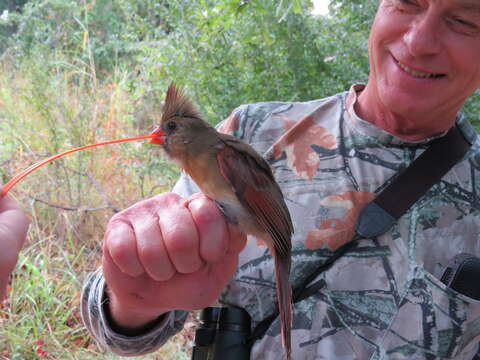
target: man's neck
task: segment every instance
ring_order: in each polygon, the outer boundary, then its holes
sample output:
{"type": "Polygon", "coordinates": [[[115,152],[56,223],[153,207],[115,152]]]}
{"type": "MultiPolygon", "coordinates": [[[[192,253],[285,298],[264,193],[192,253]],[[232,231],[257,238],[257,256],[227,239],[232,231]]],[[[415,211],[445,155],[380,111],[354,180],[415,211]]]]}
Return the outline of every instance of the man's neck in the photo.
{"type": "Polygon", "coordinates": [[[356,102],[354,106],[356,114],[364,120],[372,123],[381,128],[389,133],[408,141],[419,141],[439,135],[447,131],[454,123],[456,118],[457,112],[446,113],[440,114],[439,112],[421,113],[416,113],[412,112],[407,115],[397,114],[389,110],[379,101],[380,97],[370,91],[367,86],[359,94],[356,102]]]}

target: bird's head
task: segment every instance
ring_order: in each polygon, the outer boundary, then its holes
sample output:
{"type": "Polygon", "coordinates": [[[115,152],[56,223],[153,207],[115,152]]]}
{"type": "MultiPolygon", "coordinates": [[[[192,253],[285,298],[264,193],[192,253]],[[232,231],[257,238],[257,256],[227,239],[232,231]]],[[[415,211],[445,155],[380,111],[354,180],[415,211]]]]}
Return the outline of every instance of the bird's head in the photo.
{"type": "Polygon", "coordinates": [[[151,134],[156,136],[150,140],[150,144],[155,144],[162,145],[167,153],[174,158],[180,158],[197,140],[205,131],[210,132],[213,128],[203,120],[200,112],[193,102],[178,88],[172,83],[168,88],[159,125],[151,134]]]}

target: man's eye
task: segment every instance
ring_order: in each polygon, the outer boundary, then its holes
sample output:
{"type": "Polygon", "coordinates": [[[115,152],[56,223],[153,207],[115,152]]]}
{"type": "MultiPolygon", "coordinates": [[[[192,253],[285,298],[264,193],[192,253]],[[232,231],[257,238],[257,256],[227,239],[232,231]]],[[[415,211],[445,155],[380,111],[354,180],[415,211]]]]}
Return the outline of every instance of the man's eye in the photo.
{"type": "Polygon", "coordinates": [[[418,1],[414,0],[396,0],[396,4],[397,8],[401,11],[410,11],[415,10],[420,7],[418,1]]]}
{"type": "Polygon", "coordinates": [[[465,26],[472,28],[476,27],[475,26],[475,25],[463,19],[459,18],[454,18],[453,20],[459,24],[465,26]]]}
{"type": "Polygon", "coordinates": [[[412,0],[399,0],[400,3],[404,5],[411,6],[416,6],[419,4],[416,1],[412,0]]]}
{"type": "Polygon", "coordinates": [[[453,17],[450,19],[450,23],[453,30],[459,33],[467,35],[476,35],[480,34],[480,25],[460,17],[453,17]]]}

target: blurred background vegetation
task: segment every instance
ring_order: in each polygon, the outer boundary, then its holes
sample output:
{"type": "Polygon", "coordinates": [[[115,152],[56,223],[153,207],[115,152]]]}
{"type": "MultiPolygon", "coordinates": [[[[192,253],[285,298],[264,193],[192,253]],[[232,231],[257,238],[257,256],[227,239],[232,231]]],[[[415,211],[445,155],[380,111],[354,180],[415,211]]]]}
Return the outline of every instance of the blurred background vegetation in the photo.
{"type": "MultiPolygon", "coordinates": [[[[366,82],[368,73],[367,38],[378,0],[331,0],[328,15],[312,15],[313,3],[308,0],[0,0],[0,182],[5,183],[16,173],[43,158],[71,148],[106,140],[148,134],[152,128],[167,86],[173,80],[195,99],[210,122],[217,123],[242,103],[273,100],[300,101],[324,97],[348,89],[352,82],[366,82]]],[[[103,232],[106,223],[113,214],[141,199],[169,189],[178,175],[178,169],[163,158],[159,149],[137,142],[88,150],[60,159],[30,175],[12,191],[33,219],[28,241],[11,284],[10,299],[0,306],[0,359],[117,359],[96,346],[83,327],[79,315],[79,297],[84,276],[99,265],[103,232]]],[[[188,359],[193,333],[187,329],[160,351],[143,359],[188,359]]],[[[469,103],[465,111],[475,120],[480,104],[477,95],[469,103]]]]}

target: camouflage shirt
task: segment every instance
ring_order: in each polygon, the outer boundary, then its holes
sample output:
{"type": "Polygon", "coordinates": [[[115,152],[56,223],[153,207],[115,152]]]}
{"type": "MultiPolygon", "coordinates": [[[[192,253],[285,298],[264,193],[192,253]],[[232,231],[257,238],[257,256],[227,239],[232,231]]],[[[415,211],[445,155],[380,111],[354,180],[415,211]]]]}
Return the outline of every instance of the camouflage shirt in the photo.
{"type": "MultiPolygon", "coordinates": [[[[479,221],[479,140],[474,138],[475,144],[462,161],[455,165],[440,182],[433,187],[386,233],[376,238],[362,240],[318,277],[325,281],[325,286],[312,296],[294,305],[294,318],[292,338],[294,359],[473,359],[480,339],[480,303],[447,287],[438,279],[453,256],[465,252],[480,256],[479,221]]],[[[380,192],[398,172],[406,167],[425,150],[432,138],[417,142],[403,140],[357,117],[353,106],[364,85],[353,85],[350,91],[320,100],[298,103],[273,102],[244,105],[235,110],[219,127],[221,131],[232,134],[251,144],[269,162],[282,189],[294,223],[291,281],[294,288],[337,250],[353,237],[358,212],[380,192]]],[[[154,329],[140,336],[128,337],[115,333],[109,326],[101,306],[104,296],[104,279],[99,271],[90,276],[85,286],[82,301],[82,312],[85,323],[97,341],[115,353],[126,355],[138,355],[154,351],[182,328],[187,312],[177,310],[165,316],[154,329]]],[[[276,301],[273,262],[265,245],[252,238],[240,255],[239,268],[220,298],[221,303],[245,308],[252,317],[252,327],[274,312],[276,301]]],[[[253,345],[251,359],[282,359],[279,321],[278,317],[271,325],[265,336],[253,345]]],[[[185,196],[198,191],[194,183],[183,174],[173,191],[185,196]]],[[[466,121],[460,115],[457,122],[461,127],[466,121]]]]}

